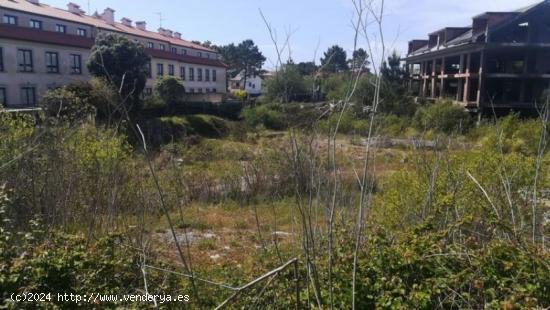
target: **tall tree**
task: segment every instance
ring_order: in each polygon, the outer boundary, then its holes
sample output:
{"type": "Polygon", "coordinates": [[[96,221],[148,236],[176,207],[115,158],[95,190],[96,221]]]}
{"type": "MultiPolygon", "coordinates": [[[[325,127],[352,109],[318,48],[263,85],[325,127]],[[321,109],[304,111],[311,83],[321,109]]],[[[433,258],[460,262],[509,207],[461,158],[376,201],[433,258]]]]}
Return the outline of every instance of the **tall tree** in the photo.
{"type": "Polygon", "coordinates": [[[244,71],[244,84],[245,86],[249,75],[255,75],[259,74],[266,59],[253,41],[249,39],[242,42],[237,45],[232,43],[228,45],[220,47],[218,49],[224,62],[230,67],[229,73],[233,77],[239,73],[244,71]]]}
{"type": "Polygon", "coordinates": [[[315,63],[313,62],[301,62],[297,64],[297,69],[301,75],[305,76],[310,75],[311,75],[317,71],[317,67],[315,63]]]}
{"type": "Polygon", "coordinates": [[[95,45],[92,47],[90,57],[87,64],[88,69],[92,75],[99,77],[110,83],[113,88],[121,91],[121,95],[126,101],[127,110],[136,112],[139,108],[140,96],[145,86],[149,69],[150,57],[146,54],[143,46],[132,41],[123,36],[116,34],[101,34],[96,38],[95,45]]]}
{"type": "Polygon", "coordinates": [[[348,70],[349,68],[348,66],[347,55],[344,49],[338,45],[334,45],[327,50],[324,54],[324,58],[321,58],[321,63],[323,67],[324,71],[334,73],[336,73],[348,70]]]}
{"type": "Polygon", "coordinates": [[[395,51],[393,52],[383,64],[382,63],[381,73],[385,81],[392,83],[397,83],[401,81],[404,77],[404,73],[403,69],[401,65],[401,58],[399,54],[395,51]]]}
{"type": "Polygon", "coordinates": [[[370,63],[368,59],[369,58],[368,54],[363,48],[359,48],[353,52],[352,58],[350,61],[350,67],[355,70],[360,70],[362,71],[367,68],[370,63]]]}

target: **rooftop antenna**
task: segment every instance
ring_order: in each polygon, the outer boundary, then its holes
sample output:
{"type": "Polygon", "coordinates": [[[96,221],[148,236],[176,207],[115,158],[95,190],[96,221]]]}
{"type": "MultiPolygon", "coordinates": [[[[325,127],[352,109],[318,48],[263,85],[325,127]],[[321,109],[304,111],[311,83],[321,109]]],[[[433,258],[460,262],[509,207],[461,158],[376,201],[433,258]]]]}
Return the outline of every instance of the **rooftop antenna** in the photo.
{"type": "Polygon", "coordinates": [[[162,14],[163,13],[159,12],[154,13],[157,14],[159,17],[159,27],[162,28],[162,23],[165,19],[162,18],[162,14]]]}
{"type": "Polygon", "coordinates": [[[90,0],[88,0],[87,3],[87,9],[88,15],[91,15],[90,4],[90,0]]]}

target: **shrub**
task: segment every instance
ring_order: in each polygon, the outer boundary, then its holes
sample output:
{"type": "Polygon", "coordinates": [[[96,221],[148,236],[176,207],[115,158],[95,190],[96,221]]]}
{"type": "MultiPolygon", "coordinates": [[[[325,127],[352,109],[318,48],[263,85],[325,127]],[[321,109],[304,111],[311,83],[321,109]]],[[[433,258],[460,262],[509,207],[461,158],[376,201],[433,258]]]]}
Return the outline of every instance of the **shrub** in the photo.
{"type": "Polygon", "coordinates": [[[449,102],[439,102],[419,109],[415,114],[413,120],[414,126],[420,130],[432,130],[449,134],[453,133],[457,133],[461,134],[466,133],[472,128],[474,123],[471,116],[461,107],[449,102]]]}
{"type": "Polygon", "coordinates": [[[144,100],[143,106],[144,110],[161,110],[166,109],[167,105],[163,99],[162,99],[158,96],[153,95],[151,96],[147,96],[144,100]]]}
{"type": "Polygon", "coordinates": [[[80,98],[77,94],[66,87],[62,87],[57,89],[51,90],[46,93],[41,100],[41,104],[46,114],[51,120],[62,121],[66,121],[70,123],[80,122],[88,118],[95,118],[95,109],[91,106],[86,98],[80,98]]]}
{"type": "Polygon", "coordinates": [[[181,80],[174,77],[168,76],[169,77],[164,77],[158,80],[156,84],[156,89],[158,93],[160,98],[163,100],[165,105],[172,108],[176,105],[180,103],[184,100],[185,93],[185,89],[181,80]]]}
{"type": "Polygon", "coordinates": [[[103,80],[99,78],[93,78],[88,82],[77,82],[63,87],[68,91],[74,93],[76,97],[80,99],[87,104],[95,107],[98,119],[109,119],[115,117],[120,117],[123,113],[119,104],[119,97],[115,91],[103,80]]]}
{"type": "Polygon", "coordinates": [[[269,104],[267,105],[263,105],[256,107],[247,107],[242,111],[241,116],[244,120],[247,125],[251,127],[256,127],[262,125],[266,128],[274,130],[281,130],[285,128],[284,115],[280,112],[281,106],[274,104],[269,104]]]}
{"type": "Polygon", "coordinates": [[[244,90],[237,90],[232,92],[231,91],[231,96],[235,98],[236,99],[241,102],[245,102],[248,97],[248,95],[246,91],[244,90]]]}
{"type": "Polygon", "coordinates": [[[196,135],[211,138],[218,138],[225,137],[229,132],[229,126],[226,121],[218,117],[206,115],[195,115],[182,117],[178,116],[162,117],[156,118],[151,120],[147,123],[148,141],[154,145],[161,145],[177,141],[185,137],[196,135]]]}

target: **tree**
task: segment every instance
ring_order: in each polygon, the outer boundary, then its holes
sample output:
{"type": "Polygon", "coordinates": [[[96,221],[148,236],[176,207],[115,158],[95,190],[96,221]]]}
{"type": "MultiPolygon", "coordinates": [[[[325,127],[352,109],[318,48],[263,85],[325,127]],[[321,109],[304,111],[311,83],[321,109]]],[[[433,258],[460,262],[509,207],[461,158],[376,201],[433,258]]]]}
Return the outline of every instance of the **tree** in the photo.
{"type": "Polygon", "coordinates": [[[169,77],[164,77],[158,80],[156,84],[156,89],[160,97],[164,102],[169,109],[173,110],[178,103],[183,101],[183,98],[185,94],[185,89],[183,83],[180,79],[174,77],[168,76],[169,77]]]}
{"type": "Polygon", "coordinates": [[[321,63],[324,71],[332,73],[336,73],[348,70],[349,68],[348,66],[347,55],[344,49],[338,45],[334,45],[327,50],[324,54],[324,58],[321,58],[321,63]]]}
{"type": "Polygon", "coordinates": [[[404,72],[401,66],[401,59],[397,52],[393,51],[392,55],[389,56],[387,60],[382,64],[381,73],[385,81],[392,83],[400,83],[404,76],[404,72]]]}
{"type": "Polygon", "coordinates": [[[360,70],[362,71],[367,68],[370,63],[368,60],[369,57],[367,53],[363,48],[359,48],[353,52],[352,58],[350,61],[350,67],[355,70],[360,70]]]}
{"type": "Polygon", "coordinates": [[[266,59],[252,40],[249,39],[242,42],[238,45],[232,43],[228,45],[220,47],[218,48],[223,60],[230,68],[229,73],[233,77],[244,70],[244,85],[246,85],[248,75],[255,75],[259,74],[266,59]]]}
{"type": "Polygon", "coordinates": [[[307,76],[305,75],[311,75],[316,72],[318,68],[314,62],[301,62],[297,64],[297,69],[301,75],[307,76]]]}
{"type": "Polygon", "coordinates": [[[292,64],[286,64],[271,78],[266,81],[266,97],[271,100],[281,102],[287,102],[298,99],[309,93],[303,77],[299,72],[296,65],[292,64]]]}
{"type": "Polygon", "coordinates": [[[131,41],[126,37],[116,34],[100,34],[96,39],[94,47],[92,47],[90,57],[87,64],[88,69],[92,75],[102,78],[111,84],[113,88],[121,90],[120,94],[125,100],[127,110],[135,112],[139,109],[139,98],[145,86],[150,62],[150,57],[145,54],[144,47],[140,44],[131,41]]]}

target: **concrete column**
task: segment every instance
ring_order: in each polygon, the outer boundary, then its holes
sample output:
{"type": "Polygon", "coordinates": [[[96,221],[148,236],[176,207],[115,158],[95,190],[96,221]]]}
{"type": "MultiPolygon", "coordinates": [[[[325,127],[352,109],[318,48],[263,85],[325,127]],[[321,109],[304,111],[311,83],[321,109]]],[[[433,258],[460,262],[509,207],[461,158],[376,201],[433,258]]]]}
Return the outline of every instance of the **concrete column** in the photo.
{"type": "Polygon", "coordinates": [[[478,90],[476,103],[479,108],[483,102],[484,85],[485,83],[484,79],[485,79],[484,75],[485,61],[485,51],[481,51],[480,58],[479,78],[478,83],[478,90]]]}
{"type": "Polygon", "coordinates": [[[436,73],[436,60],[435,58],[432,62],[432,69],[431,78],[432,82],[431,87],[431,98],[435,98],[435,93],[436,82],[435,84],[436,78],[435,79],[436,73]]]}
{"type": "Polygon", "coordinates": [[[440,81],[440,85],[439,98],[443,98],[445,94],[445,80],[444,76],[445,74],[446,60],[443,56],[441,63],[441,69],[440,76],[441,74],[440,81]]]}
{"type": "Polygon", "coordinates": [[[463,74],[465,71],[464,64],[465,66],[465,55],[463,54],[461,54],[460,57],[459,74],[463,74]]]}
{"type": "Polygon", "coordinates": [[[470,72],[469,67],[470,69],[471,54],[467,54],[466,57],[466,68],[465,72],[467,75],[465,79],[464,88],[463,98],[462,99],[464,103],[468,103],[469,101],[470,80],[469,74],[470,72]]]}

